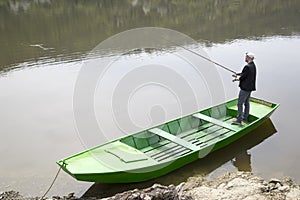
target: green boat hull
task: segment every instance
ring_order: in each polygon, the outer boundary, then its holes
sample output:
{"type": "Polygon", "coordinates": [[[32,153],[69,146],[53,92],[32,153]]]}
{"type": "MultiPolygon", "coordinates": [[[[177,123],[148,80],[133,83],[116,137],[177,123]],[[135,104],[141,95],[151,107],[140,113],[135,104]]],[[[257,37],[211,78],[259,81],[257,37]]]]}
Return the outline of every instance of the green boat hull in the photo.
{"type": "Polygon", "coordinates": [[[82,181],[109,183],[125,183],[146,181],[166,174],[200,158],[204,157],[210,153],[228,145],[260,126],[275,110],[280,105],[255,98],[251,98],[251,107],[249,119],[249,123],[243,123],[241,126],[231,125],[231,121],[234,120],[237,113],[237,99],[232,100],[225,103],[176,119],[170,121],[163,124],[101,145],[57,162],[64,170],[76,179],[82,181]]]}

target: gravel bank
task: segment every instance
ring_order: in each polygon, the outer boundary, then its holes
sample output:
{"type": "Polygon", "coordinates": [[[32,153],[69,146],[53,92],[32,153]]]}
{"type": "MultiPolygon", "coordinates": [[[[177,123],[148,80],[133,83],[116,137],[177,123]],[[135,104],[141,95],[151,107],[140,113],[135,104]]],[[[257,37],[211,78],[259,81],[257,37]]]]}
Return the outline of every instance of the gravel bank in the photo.
{"type": "MultiPolygon", "coordinates": [[[[212,180],[207,180],[201,176],[197,177],[190,177],[187,181],[176,186],[172,185],[166,186],[155,184],[152,187],[141,190],[138,189],[118,194],[112,197],[104,198],[102,200],[178,200],[216,200],[223,199],[246,200],[300,200],[300,186],[294,183],[289,177],[281,180],[277,179],[272,179],[268,181],[256,176],[254,176],[250,173],[246,172],[238,172],[236,173],[229,173],[212,180]]],[[[0,193],[0,200],[13,200],[17,199],[22,200],[35,200],[39,199],[38,197],[24,198],[18,192],[12,191],[0,193]]],[[[91,200],[101,200],[96,197],[82,198],[75,197],[72,192],[71,194],[62,197],[56,196],[44,199],[53,200],[61,199],[68,200],[74,199],[91,200]]]]}
{"type": "Polygon", "coordinates": [[[213,180],[207,181],[200,177],[195,177],[189,178],[184,187],[185,194],[192,196],[194,199],[209,200],[225,199],[244,200],[295,200],[300,199],[300,186],[292,183],[294,182],[290,178],[286,178],[282,180],[276,179],[272,179],[268,181],[253,175],[247,172],[239,172],[235,173],[229,173],[217,178],[213,180]]]}

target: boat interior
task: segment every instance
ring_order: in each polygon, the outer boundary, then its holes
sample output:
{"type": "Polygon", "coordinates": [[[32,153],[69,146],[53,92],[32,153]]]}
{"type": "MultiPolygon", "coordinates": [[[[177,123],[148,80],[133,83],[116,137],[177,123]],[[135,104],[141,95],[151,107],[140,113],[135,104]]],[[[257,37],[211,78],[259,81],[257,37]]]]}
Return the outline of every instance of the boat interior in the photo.
{"type": "MultiPolygon", "coordinates": [[[[225,137],[232,135],[242,127],[237,127],[231,126],[231,122],[235,119],[237,112],[234,106],[223,104],[182,118],[171,121],[159,126],[122,138],[120,141],[144,153],[159,162],[183,156],[193,151],[198,150],[216,142],[225,137]]],[[[257,119],[257,118],[251,115],[249,118],[249,123],[241,126],[246,126],[257,119]]]]}

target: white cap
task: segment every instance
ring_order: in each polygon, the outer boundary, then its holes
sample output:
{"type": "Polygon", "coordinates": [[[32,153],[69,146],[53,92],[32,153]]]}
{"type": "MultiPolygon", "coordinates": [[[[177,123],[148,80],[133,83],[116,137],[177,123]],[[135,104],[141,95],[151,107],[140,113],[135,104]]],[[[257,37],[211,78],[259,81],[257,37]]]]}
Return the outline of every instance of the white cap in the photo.
{"type": "Polygon", "coordinates": [[[254,53],[250,52],[246,52],[246,56],[251,57],[249,58],[254,59],[255,58],[254,53]]]}

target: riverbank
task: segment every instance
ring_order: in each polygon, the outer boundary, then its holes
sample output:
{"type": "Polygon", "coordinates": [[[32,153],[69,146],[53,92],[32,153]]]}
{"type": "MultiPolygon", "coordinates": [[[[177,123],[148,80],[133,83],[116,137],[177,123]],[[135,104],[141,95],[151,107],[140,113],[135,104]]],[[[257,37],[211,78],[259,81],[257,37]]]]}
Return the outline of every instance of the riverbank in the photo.
{"type": "MultiPolygon", "coordinates": [[[[255,176],[248,172],[237,172],[235,173],[228,173],[212,180],[208,180],[202,176],[194,177],[190,177],[187,181],[175,186],[174,185],[166,186],[155,184],[151,187],[140,190],[137,189],[117,194],[113,197],[103,198],[92,197],[84,198],[75,197],[73,193],[63,196],[54,196],[50,198],[44,198],[50,200],[56,200],[60,199],[69,200],[77,199],[88,200],[153,200],[199,200],[197,199],[206,200],[229,199],[252,200],[295,200],[300,199],[300,185],[294,183],[290,178],[265,180],[259,177],[255,176]]],[[[10,200],[14,199],[23,200],[38,200],[40,197],[24,197],[17,192],[14,191],[0,192],[0,200],[10,200]]]]}

